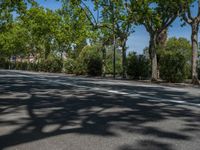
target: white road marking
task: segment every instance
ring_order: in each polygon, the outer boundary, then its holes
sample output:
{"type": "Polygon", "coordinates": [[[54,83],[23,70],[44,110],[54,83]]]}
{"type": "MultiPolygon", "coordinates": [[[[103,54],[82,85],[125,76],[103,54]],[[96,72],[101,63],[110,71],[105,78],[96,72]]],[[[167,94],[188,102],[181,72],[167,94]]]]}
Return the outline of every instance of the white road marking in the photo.
{"type": "MultiPolygon", "coordinates": [[[[116,94],[123,95],[130,97],[136,97],[148,99],[148,101],[166,102],[170,102],[180,104],[184,104],[197,107],[200,107],[200,104],[196,104],[188,102],[189,101],[184,101],[169,99],[164,99],[156,97],[144,95],[145,94],[140,94],[134,91],[134,95],[133,93],[129,93],[116,90],[111,90],[104,88],[95,88],[93,87],[80,85],[68,83],[64,83],[58,80],[53,80],[47,79],[46,80],[44,76],[40,75],[37,74],[36,77],[32,76],[31,77],[27,75],[0,75],[0,77],[28,77],[34,79],[34,80],[43,81],[46,83],[54,83],[67,86],[72,86],[74,87],[86,89],[91,91],[100,92],[104,92],[116,94]],[[38,78],[39,77],[41,78],[38,78]]],[[[169,87],[165,87],[167,89],[178,91],[182,91],[183,89],[174,88],[169,87]]],[[[135,86],[142,86],[155,87],[155,85],[138,85],[138,84],[135,86]]],[[[163,87],[164,86],[157,86],[159,87],[163,87]]],[[[51,75],[50,77],[52,77],[51,75]]]]}
{"type": "Polygon", "coordinates": [[[35,77],[32,77],[36,80],[39,80],[44,81],[50,83],[54,83],[63,85],[76,87],[79,88],[83,88],[91,91],[100,92],[100,91],[103,92],[111,93],[115,94],[124,95],[130,97],[135,97],[149,99],[146,101],[150,101],[165,102],[170,102],[180,104],[185,104],[191,106],[200,107],[200,104],[196,104],[185,101],[176,100],[170,99],[164,99],[156,97],[144,95],[144,94],[142,95],[134,91],[136,93],[132,94],[134,93],[129,93],[123,92],[116,90],[109,90],[105,88],[95,88],[87,86],[77,85],[78,84],[65,83],[61,82],[58,80],[52,80],[46,79],[42,78],[44,79],[39,79],[35,77]]]}
{"type": "Polygon", "coordinates": [[[129,93],[119,91],[113,90],[109,90],[106,92],[117,94],[124,95],[128,95],[129,93]]]}
{"type": "Polygon", "coordinates": [[[29,77],[27,75],[23,75],[18,74],[14,75],[0,75],[0,77],[29,77]]]}

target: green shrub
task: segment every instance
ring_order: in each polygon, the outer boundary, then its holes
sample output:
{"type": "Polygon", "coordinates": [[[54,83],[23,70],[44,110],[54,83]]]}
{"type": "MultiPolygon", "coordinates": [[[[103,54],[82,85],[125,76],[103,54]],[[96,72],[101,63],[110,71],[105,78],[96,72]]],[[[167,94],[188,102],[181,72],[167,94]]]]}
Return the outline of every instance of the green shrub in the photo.
{"type": "Polygon", "coordinates": [[[28,68],[28,63],[26,62],[16,62],[15,65],[15,69],[18,70],[27,70],[28,68]]]}
{"type": "Polygon", "coordinates": [[[187,77],[188,73],[188,66],[187,61],[183,54],[182,54],[178,52],[165,52],[167,53],[163,53],[162,57],[161,55],[160,68],[160,72],[161,78],[169,82],[180,82],[184,81],[187,77]]]}
{"type": "Polygon", "coordinates": [[[10,62],[9,65],[9,69],[12,69],[10,70],[14,69],[13,70],[16,69],[16,62],[10,62]]]}
{"type": "Polygon", "coordinates": [[[101,75],[102,73],[102,60],[100,52],[97,47],[93,46],[87,46],[85,47],[84,47],[76,61],[75,66],[75,74],[78,75],[85,75],[87,74],[93,76],[101,75]]]}
{"type": "MultiPolygon", "coordinates": [[[[113,50],[112,48],[108,48],[106,56],[106,74],[113,74],[113,50]]],[[[122,61],[121,52],[120,50],[116,50],[116,55],[115,60],[116,58],[115,64],[115,68],[116,74],[120,75],[121,73],[122,75],[122,61]]]]}
{"type": "Polygon", "coordinates": [[[47,60],[43,60],[39,62],[38,66],[39,70],[38,68],[39,71],[48,72],[52,72],[57,73],[62,72],[62,69],[63,65],[61,60],[57,59],[45,59],[47,60]]]}
{"type": "Polygon", "coordinates": [[[32,71],[39,71],[39,64],[37,63],[29,63],[27,67],[27,70],[32,71]]]}
{"type": "Polygon", "coordinates": [[[4,58],[0,58],[0,69],[9,69],[9,63],[10,65],[9,61],[4,58]]]}
{"type": "Polygon", "coordinates": [[[87,68],[87,74],[93,76],[101,76],[102,74],[102,59],[99,57],[90,57],[88,61],[87,68]]]}
{"type": "Polygon", "coordinates": [[[63,71],[68,74],[73,74],[75,71],[74,72],[76,63],[74,59],[68,58],[66,58],[68,59],[64,61],[63,66],[63,71]]]}
{"type": "Polygon", "coordinates": [[[168,39],[168,40],[164,49],[159,49],[158,52],[158,61],[160,69],[160,76],[163,80],[164,79],[169,82],[181,82],[187,79],[191,78],[191,56],[192,58],[191,46],[190,42],[187,39],[183,38],[176,38],[175,37],[168,39]]]}
{"type": "Polygon", "coordinates": [[[8,69],[25,70],[36,71],[53,72],[62,72],[63,65],[62,60],[55,58],[49,58],[45,60],[41,60],[41,61],[37,63],[21,62],[13,62],[5,61],[5,59],[0,59],[0,68],[4,69],[8,69]]]}
{"type": "Polygon", "coordinates": [[[57,73],[62,72],[63,65],[62,60],[58,59],[55,59],[51,61],[51,67],[50,72],[59,72],[57,73]]]}
{"type": "Polygon", "coordinates": [[[86,69],[87,65],[81,60],[82,61],[78,60],[76,61],[75,62],[75,68],[74,73],[77,75],[86,75],[87,73],[86,69]]]}
{"type": "Polygon", "coordinates": [[[137,79],[145,79],[149,77],[150,75],[150,61],[147,59],[146,59],[144,55],[136,55],[136,53],[129,53],[129,54],[127,58],[127,73],[130,78],[137,79]]]}

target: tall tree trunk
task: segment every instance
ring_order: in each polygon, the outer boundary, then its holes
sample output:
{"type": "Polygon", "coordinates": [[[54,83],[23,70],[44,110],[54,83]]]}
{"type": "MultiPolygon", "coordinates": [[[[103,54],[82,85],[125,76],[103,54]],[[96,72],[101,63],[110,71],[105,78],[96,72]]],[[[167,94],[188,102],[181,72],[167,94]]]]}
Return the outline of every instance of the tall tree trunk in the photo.
{"type": "Polygon", "coordinates": [[[152,81],[157,81],[158,79],[158,69],[157,60],[156,45],[156,37],[155,35],[151,35],[150,38],[150,44],[149,49],[151,60],[152,75],[151,78],[152,81]]]}
{"type": "Polygon", "coordinates": [[[122,45],[122,78],[125,79],[126,79],[127,76],[126,71],[126,41],[124,41],[122,45]]]}
{"type": "Polygon", "coordinates": [[[187,24],[188,23],[191,26],[192,30],[191,38],[192,46],[192,73],[191,71],[192,79],[192,83],[195,84],[200,84],[198,78],[197,68],[198,60],[198,35],[200,19],[200,0],[198,0],[198,12],[196,17],[194,17],[190,14],[192,14],[192,10],[189,8],[191,8],[189,3],[187,6],[187,11],[188,12],[184,13],[183,18],[187,24]]]}
{"type": "Polygon", "coordinates": [[[192,33],[191,37],[192,45],[192,83],[195,84],[199,84],[197,69],[198,57],[198,32],[199,28],[198,23],[195,23],[195,21],[192,25],[192,33]]]}
{"type": "MultiPolygon", "coordinates": [[[[168,35],[167,34],[168,29],[163,30],[160,34],[159,33],[157,40],[156,38],[157,42],[158,43],[156,43],[159,48],[160,51],[163,51],[165,49],[167,42],[168,35]]],[[[160,56],[161,58],[160,54],[157,54],[157,58],[158,68],[158,79],[160,79],[160,56]]]]}

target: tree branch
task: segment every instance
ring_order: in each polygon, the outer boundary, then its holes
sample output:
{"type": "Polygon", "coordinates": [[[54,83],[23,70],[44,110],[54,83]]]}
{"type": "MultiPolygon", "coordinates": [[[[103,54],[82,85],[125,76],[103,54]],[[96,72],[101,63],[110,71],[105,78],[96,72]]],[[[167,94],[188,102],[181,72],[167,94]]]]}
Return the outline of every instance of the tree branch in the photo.
{"type": "Polygon", "coordinates": [[[200,16],[200,0],[198,0],[198,15],[196,16],[200,16]]]}
{"type": "Polygon", "coordinates": [[[161,28],[159,29],[158,30],[158,35],[164,31],[162,30],[164,30],[170,26],[174,21],[177,17],[175,14],[173,17],[172,15],[172,17],[167,19],[165,23],[164,21],[163,24],[161,28]]]}
{"type": "Polygon", "coordinates": [[[88,12],[85,12],[85,9],[80,5],[81,8],[85,13],[87,17],[89,19],[93,26],[96,26],[98,24],[96,19],[95,18],[93,14],[87,5],[81,0],[81,2],[83,5],[85,7],[92,17],[94,21],[94,24],[90,17],[87,13],[88,12]]]}
{"type": "Polygon", "coordinates": [[[186,0],[186,4],[188,17],[191,21],[192,20],[194,19],[191,14],[191,11],[190,6],[188,0],[186,0]]]}
{"type": "Polygon", "coordinates": [[[191,24],[193,20],[188,17],[187,16],[185,12],[182,16],[183,20],[189,24],[191,24]]]}
{"type": "Polygon", "coordinates": [[[197,21],[200,22],[200,0],[198,0],[198,12],[197,21]]]}

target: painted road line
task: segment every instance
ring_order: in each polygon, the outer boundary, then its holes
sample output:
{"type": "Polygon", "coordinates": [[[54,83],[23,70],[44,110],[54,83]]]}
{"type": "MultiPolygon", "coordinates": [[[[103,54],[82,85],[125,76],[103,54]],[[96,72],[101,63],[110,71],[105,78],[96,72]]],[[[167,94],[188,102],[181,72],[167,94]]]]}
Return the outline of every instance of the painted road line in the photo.
{"type": "Polygon", "coordinates": [[[136,97],[141,98],[147,99],[149,101],[166,102],[176,103],[179,104],[183,104],[191,106],[200,107],[200,104],[196,104],[185,101],[176,100],[170,99],[164,99],[156,97],[148,96],[143,94],[143,95],[140,94],[134,91],[134,93],[129,93],[116,90],[111,90],[104,88],[95,88],[87,86],[80,85],[68,83],[65,83],[61,82],[58,80],[43,79],[39,79],[35,77],[32,77],[36,80],[44,81],[50,83],[54,83],[67,86],[71,86],[79,88],[81,88],[91,91],[98,92],[102,92],[116,94],[122,95],[134,98],[136,97]]]}
{"type": "MultiPolygon", "coordinates": [[[[132,97],[144,98],[144,99],[149,101],[166,102],[170,102],[179,104],[183,104],[198,107],[200,107],[200,104],[196,103],[198,104],[191,103],[187,101],[183,101],[170,99],[164,99],[156,97],[149,96],[142,94],[140,94],[135,91],[133,92],[135,93],[129,93],[117,90],[112,90],[104,88],[96,88],[88,86],[80,85],[69,83],[64,83],[59,80],[55,80],[45,79],[45,76],[39,75],[40,74],[36,75],[35,74],[31,76],[29,75],[0,75],[0,77],[24,77],[31,78],[35,80],[51,84],[53,83],[62,85],[66,86],[70,86],[85,89],[91,91],[98,92],[102,92],[116,94],[130,97],[134,98],[132,97]]],[[[172,88],[172,90],[174,89],[176,88],[172,88]]],[[[140,86],[140,85],[138,85],[136,86],[140,86]]],[[[154,87],[153,85],[152,87],[154,87]]],[[[150,88],[150,85],[149,86],[150,88]]],[[[176,89],[177,91],[177,88],[176,89]]]]}

